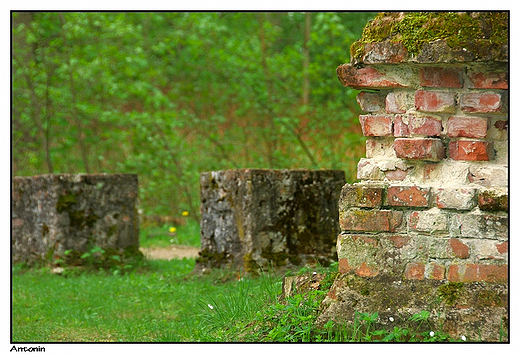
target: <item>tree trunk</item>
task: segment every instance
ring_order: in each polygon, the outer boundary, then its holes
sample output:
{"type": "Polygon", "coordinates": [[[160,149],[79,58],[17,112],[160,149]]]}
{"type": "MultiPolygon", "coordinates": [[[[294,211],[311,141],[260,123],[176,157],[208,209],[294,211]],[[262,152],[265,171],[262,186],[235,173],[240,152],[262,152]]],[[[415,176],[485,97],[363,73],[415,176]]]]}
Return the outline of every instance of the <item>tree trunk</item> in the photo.
{"type": "Polygon", "coordinates": [[[311,14],[306,11],[305,16],[304,36],[303,51],[304,58],[303,59],[303,88],[302,103],[304,106],[309,104],[310,89],[309,68],[310,61],[309,46],[311,27],[311,14]]]}
{"type": "Polygon", "coordinates": [[[62,31],[61,31],[64,43],[66,56],[66,60],[68,64],[68,76],[71,93],[71,113],[74,121],[78,129],[77,137],[81,156],[86,174],[90,173],[88,158],[87,152],[85,144],[85,130],[82,123],[81,119],[78,115],[76,104],[76,93],[75,84],[73,76],[73,71],[71,65],[70,46],[66,37],[64,30],[65,20],[62,12],[60,16],[62,31]]]}

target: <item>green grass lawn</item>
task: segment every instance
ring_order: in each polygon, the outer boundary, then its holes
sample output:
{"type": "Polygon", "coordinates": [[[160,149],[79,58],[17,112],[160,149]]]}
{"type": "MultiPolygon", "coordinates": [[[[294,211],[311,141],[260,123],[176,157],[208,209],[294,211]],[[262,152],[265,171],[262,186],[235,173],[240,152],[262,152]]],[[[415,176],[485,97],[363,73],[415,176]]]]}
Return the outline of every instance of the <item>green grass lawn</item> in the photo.
{"type": "Polygon", "coordinates": [[[241,281],[232,278],[237,274],[217,270],[205,276],[190,275],[195,263],[193,259],[166,261],[149,261],[145,270],[138,270],[121,275],[114,275],[104,272],[91,272],[66,276],[52,274],[48,268],[26,270],[19,268],[13,269],[12,290],[12,340],[16,342],[93,342],[106,341],[139,342],[218,341],[224,338],[208,330],[208,316],[213,312],[219,311],[222,303],[227,305],[235,299],[246,297],[248,304],[240,304],[235,310],[227,308],[226,316],[236,316],[236,321],[253,315],[268,299],[269,287],[277,281],[266,276],[255,278],[245,278],[241,281]],[[247,307],[251,308],[249,312],[242,311],[247,307]]]}

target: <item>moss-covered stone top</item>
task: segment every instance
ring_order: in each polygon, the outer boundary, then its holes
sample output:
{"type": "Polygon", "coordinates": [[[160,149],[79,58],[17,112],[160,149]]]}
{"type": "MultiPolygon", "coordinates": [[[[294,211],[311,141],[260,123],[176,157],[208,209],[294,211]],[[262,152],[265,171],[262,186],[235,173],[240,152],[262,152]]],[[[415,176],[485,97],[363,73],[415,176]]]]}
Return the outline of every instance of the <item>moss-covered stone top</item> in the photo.
{"type": "Polygon", "coordinates": [[[506,62],[508,58],[508,12],[392,12],[379,14],[365,26],[362,37],[351,46],[351,63],[356,64],[363,63],[368,64],[373,63],[413,61],[423,63],[448,62],[491,61],[506,62]]]}

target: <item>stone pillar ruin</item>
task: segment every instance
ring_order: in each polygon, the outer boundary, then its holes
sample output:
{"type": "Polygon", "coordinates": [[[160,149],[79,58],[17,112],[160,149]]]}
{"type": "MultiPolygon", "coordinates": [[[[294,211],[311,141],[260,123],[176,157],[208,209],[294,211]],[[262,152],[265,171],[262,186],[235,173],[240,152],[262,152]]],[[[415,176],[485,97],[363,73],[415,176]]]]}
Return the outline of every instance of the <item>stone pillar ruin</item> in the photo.
{"type": "Polygon", "coordinates": [[[463,335],[474,340],[494,341],[507,340],[508,304],[508,45],[508,13],[385,13],[368,23],[361,39],[351,47],[351,62],[337,67],[338,80],[345,86],[360,90],[357,100],[364,113],[359,119],[366,142],[366,156],[358,164],[358,183],[343,186],[339,203],[341,233],[336,240],[340,274],[325,301],[330,305],[320,319],[351,320],[354,311],[379,313],[381,321],[394,328],[388,318],[402,317],[425,310],[439,317],[435,325],[456,338],[463,335]],[[463,26],[453,38],[445,34],[456,24],[463,26]],[[432,40],[414,43],[410,39],[423,40],[423,36],[432,40]],[[406,36],[406,30],[415,32],[415,37],[406,36]]]}
{"type": "Polygon", "coordinates": [[[198,262],[202,267],[228,265],[242,268],[249,272],[256,272],[259,265],[265,269],[271,266],[276,267],[317,261],[324,265],[336,259],[335,242],[339,232],[338,215],[338,201],[341,188],[345,182],[345,171],[333,170],[276,170],[243,169],[237,170],[214,171],[202,173],[200,177],[201,195],[201,250],[198,262]]]}
{"type": "Polygon", "coordinates": [[[74,251],[79,255],[97,246],[103,249],[109,249],[116,252],[138,252],[139,240],[139,228],[137,211],[138,181],[137,174],[60,174],[25,177],[14,177],[12,183],[12,263],[24,262],[28,263],[53,261],[57,257],[64,257],[65,251],[74,251]]]}

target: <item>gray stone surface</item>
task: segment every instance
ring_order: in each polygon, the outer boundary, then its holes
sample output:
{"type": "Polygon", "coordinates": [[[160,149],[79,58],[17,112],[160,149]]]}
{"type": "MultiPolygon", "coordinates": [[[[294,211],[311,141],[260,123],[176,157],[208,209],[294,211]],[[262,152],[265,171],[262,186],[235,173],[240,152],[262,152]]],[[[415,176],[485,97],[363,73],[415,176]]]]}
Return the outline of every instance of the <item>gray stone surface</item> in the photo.
{"type": "Polygon", "coordinates": [[[49,261],[56,257],[62,257],[67,249],[85,253],[96,246],[106,249],[124,250],[130,247],[139,248],[139,226],[136,206],[138,190],[138,175],[120,174],[61,174],[59,175],[43,175],[28,177],[14,177],[12,183],[12,259],[14,263],[19,262],[49,261]]]}
{"type": "Polygon", "coordinates": [[[201,174],[200,180],[201,192],[201,251],[200,264],[219,265],[223,263],[244,266],[246,270],[252,270],[254,266],[298,264],[313,258],[326,262],[334,259],[336,238],[339,233],[338,216],[338,202],[340,191],[345,182],[344,172],[335,170],[274,170],[244,169],[207,172],[201,174]]]}

